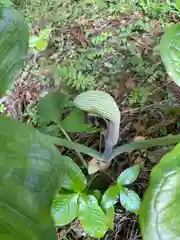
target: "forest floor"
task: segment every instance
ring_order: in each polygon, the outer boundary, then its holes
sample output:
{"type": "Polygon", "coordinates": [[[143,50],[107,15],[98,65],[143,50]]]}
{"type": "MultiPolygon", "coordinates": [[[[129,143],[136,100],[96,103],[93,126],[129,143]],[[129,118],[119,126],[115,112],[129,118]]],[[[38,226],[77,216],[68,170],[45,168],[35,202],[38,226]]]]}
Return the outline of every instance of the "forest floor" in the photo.
{"type": "MultiPolygon", "coordinates": [[[[0,111],[22,121],[27,122],[38,128],[38,124],[36,104],[41,97],[54,90],[59,84],[62,88],[73,96],[80,92],[90,89],[101,89],[111,94],[120,108],[122,118],[121,123],[119,144],[146,139],[150,139],[180,132],[180,116],[176,109],[180,104],[180,90],[166,73],[159,52],[158,46],[164,31],[164,27],[174,22],[178,22],[179,18],[173,4],[168,5],[164,3],[158,6],[147,6],[135,3],[120,4],[116,1],[96,1],[85,1],[68,1],[64,2],[52,0],[44,4],[44,1],[24,1],[22,4],[15,0],[16,6],[22,10],[29,25],[31,36],[38,34],[40,30],[48,26],[52,30],[48,40],[48,47],[43,51],[35,51],[29,50],[29,55],[27,66],[23,71],[14,88],[10,90],[4,103],[0,104],[0,111]],[[74,79],[68,79],[73,68],[78,70],[84,78],[74,79]],[[68,81],[63,81],[62,73],[59,68],[70,66],[69,71],[65,77],[68,81]]],[[[169,146],[152,148],[147,150],[135,151],[130,154],[124,154],[117,158],[105,176],[100,176],[95,186],[104,191],[111,182],[110,179],[114,179],[125,169],[136,163],[143,163],[144,167],[141,171],[137,181],[131,186],[142,198],[148,184],[149,175],[153,167],[169,149],[169,146]]],[[[137,216],[124,210],[118,202],[116,206],[116,213],[114,229],[105,235],[104,240],[140,240],[141,236],[137,216]]],[[[93,239],[85,235],[79,223],[76,221],[58,231],[59,240],[76,240],[93,239]]],[[[81,142],[95,149],[101,145],[99,133],[93,134],[72,135],[73,140],[81,142]]],[[[103,124],[96,119],[92,124],[99,125],[103,124]]]]}

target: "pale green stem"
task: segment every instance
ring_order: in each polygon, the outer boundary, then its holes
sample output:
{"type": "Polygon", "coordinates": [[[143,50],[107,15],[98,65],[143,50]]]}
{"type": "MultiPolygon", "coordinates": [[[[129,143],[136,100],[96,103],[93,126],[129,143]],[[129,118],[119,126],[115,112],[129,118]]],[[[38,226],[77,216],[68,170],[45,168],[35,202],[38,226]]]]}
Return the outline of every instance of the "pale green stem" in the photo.
{"type": "MultiPolygon", "coordinates": [[[[87,164],[85,160],[81,154],[78,150],[74,148],[75,151],[82,163],[87,170],[87,164]]],[[[73,142],[67,132],[62,128],[61,124],[58,124],[58,126],[64,135],[67,139],[68,141],[72,143],[73,142]]]]}

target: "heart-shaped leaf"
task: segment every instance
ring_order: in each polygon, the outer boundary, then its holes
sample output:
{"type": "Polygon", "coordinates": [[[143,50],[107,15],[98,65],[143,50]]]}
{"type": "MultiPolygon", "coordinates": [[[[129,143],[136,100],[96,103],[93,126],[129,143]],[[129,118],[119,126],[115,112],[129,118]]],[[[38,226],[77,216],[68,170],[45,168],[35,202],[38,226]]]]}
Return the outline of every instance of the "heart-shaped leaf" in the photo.
{"type": "Polygon", "coordinates": [[[40,118],[40,123],[45,124],[47,124],[51,122],[60,123],[61,113],[66,104],[68,100],[68,96],[62,93],[58,90],[55,92],[51,93],[47,95],[39,101],[38,106],[38,111],[40,118]]]}
{"type": "Polygon", "coordinates": [[[173,25],[166,30],[163,38],[161,41],[160,48],[161,56],[165,66],[168,73],[172,78],[177,85],[180,86],[180,25],[178,24],[174,24],[176,25],[173,25]]]}
{"type": "Polygon", "coordinates": [[[28,29],[27,24],[25,24],[22,17],[20,13],[13,9],[7,8],[2,8],[1,6],[0,11],[0,96],[4,93],[11,84],[21,68],[23,67],[25,58],[27,54],[28,48],[28,29]]]}
{"type": "Polygon", "coordinates": [[[117,185],[112,185],[114,186],[109,187],[104,194],[102,198],[102,199],[101,203],[105,210],[106,209],[107,209],[114,206],[116,203],[118,199],[118,197],[120,193],[119,189],[117,185]]]}
{"type": "Polygon", "coordinates": [[[55,147],[41,134],[36,130],[25,124],[20,123],[9,118],[0,116],[0,183],[0,239],[8,239],[15,240],[19,239],[34,240],[56,240],[56,233],[50,213],[50,208],[53,197],[59,188],[60,182],[64,182],[61,178],[61,172],[64,172],[63,165],[61,165],[61,155],[55,147]]]}
{"type": "Polygon", "coordinates": [[[154,167],[151,173],[149,185],[144,197],[141,207],[140,212],[140,223],[142,235],[144,240],[158,240],[165,239],[169,240],[174,239],[180,239],[180,216],[179,218],[180,210],[180,173],[180,144],[178,144],[172,151],[164,156],[161,160],[159,164],[154,167]]]}
{"type": "Polygon", "coordinates": [[[78,199],[79,195],[75,193],[76,194],[61,194],[56,196],[53,202],[51,210],[53,217],[54,220],[56,225],[59,226],[68,224],[74,220],[77,216],[78,212],[78,199]]]}
{"type": "Polygon", "coordinates": [[[128,211],[138,214],[140,207],[141,201],[138,195],[133,191],[126,188],[121,188],[120,193],[120,201],[123,207],[128,211]]]}
{"type": "Polygon", "coordinates": [[[95,132],[98,130],[85,123],[85,116],[84,112],[79,109],[76,108],[71,111],[71,112],[61,123],[62,128],[67,132],[72,132],[70,133],[77,132],[95,132]]]}
{"type": "Polygon", "coordinates": [[[99,205],[97,200],[94,196],[90,195],[81,194],[79,200],[79,213],[78,218],[86,233],[87,233],[91,236],[96,238],[100,238],[104,236],[104,235],[108,229],[110,224],[107,215],[105,215],[105,214],[99,205]]]}
{"type": "Polygon", "coordinates": [[[138,165],[135,165],[127,169],[121,173],[117,180],[118,185],[120,186],[124,185],[128,185],[134,182],[137,178],[139,174],[140,170],[140,164],[136,164],[138,165]]]}
{"type": "Polygon", "coordinates": [[[63,167],[64,171],[60,173],[64,174],[63,175],[63,183],[61,183],[61,187],[71,190],[75,191],[76,192],[82,192],[86,186],[87,182],[87,181],[83,173],[80,168],[79,168],[77,164],[74,163],[72,159],[66,156],[62,156],[64,157],[61,157],[61,164],[63,164],[63,167]],[[62,161],[63,159],[63,163],[62,161]]]}

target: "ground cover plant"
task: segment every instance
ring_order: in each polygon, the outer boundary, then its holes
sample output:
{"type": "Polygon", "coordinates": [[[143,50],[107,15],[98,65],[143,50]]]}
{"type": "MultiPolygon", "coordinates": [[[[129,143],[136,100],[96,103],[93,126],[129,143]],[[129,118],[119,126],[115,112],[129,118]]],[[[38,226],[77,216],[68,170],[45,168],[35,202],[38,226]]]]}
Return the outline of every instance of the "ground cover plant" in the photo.
{"type": "Polygon", "coordinates": [[[118,239],[179,239],[179,219],[178,214],[179,144],[174,147],[180,141],[179,130],[179,2],[156,1],[76,1],[62,2],[50,0],[43,5],[42,1],[30,0],[32,1],[0,1],[0,40],[0,69],[1,115],[0,119],[1,149],[1,185],[0,189],[1,199],[0,237],[7,239],[118,239]]]}

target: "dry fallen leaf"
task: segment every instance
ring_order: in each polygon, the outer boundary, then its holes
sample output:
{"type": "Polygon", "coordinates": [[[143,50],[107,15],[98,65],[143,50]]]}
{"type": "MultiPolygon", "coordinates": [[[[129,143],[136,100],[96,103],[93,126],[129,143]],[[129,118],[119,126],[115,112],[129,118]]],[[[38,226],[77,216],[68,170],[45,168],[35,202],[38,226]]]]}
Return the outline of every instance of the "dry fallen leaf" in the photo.
{"type": "Polygon", "coordinates": [[[125,85],[127,89],[132,90],[136,87],[136,84],[133,78],[130,78],[126,80],[125,85]]]}
{"type": "Polygon", "coordinates": [[[94,158],[88,162],[88,174],[92,175],[93,174],[99,171],[100,169],[100,163],[94,158]]]}
{"type": "Polygon", "coordinates": [[[146,137],[144,136],[136,136],[134,137],[132,142],[136,142],[146,140],[146,137]]]}

